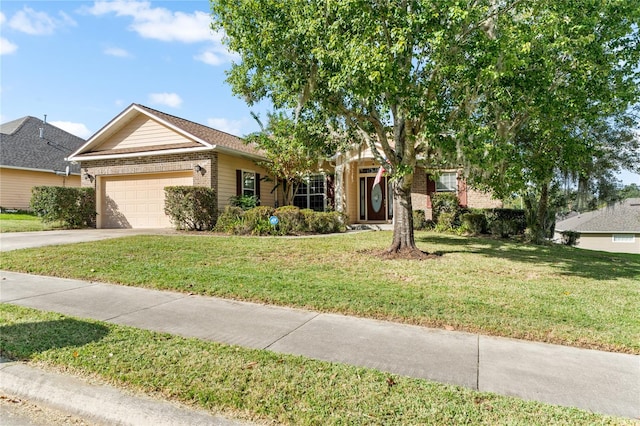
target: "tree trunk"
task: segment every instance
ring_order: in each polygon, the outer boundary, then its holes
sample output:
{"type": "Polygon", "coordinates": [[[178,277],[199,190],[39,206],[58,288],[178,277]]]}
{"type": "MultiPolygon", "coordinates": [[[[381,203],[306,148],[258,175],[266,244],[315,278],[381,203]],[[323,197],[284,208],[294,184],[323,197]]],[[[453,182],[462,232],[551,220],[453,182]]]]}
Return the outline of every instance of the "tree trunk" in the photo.
{"type": "Polygon", "coordinates": [[[413,224],[412,204],[411,197],[411,185],[406,183],[412,181],[412,175],[405,176],[398,180],[393,186],[393,212],[394,216],[393,239],[392,244],[388,250],[389,254],[398,254],[410,257],[422,257],[426,254],[419,250],[415,244],[413,224]]]}

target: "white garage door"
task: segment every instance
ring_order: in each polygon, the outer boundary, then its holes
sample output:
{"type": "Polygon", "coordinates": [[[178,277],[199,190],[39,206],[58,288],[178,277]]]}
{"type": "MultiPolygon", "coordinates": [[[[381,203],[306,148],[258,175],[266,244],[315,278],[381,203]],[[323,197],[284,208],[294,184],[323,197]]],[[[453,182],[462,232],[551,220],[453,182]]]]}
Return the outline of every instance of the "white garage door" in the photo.
{"type": "Polygon", "coordinates": [[[164,187],[168,186],[185,185],[192,186],[193,180],[191,172],[117,176],[102,178],[102,215],[100,223],[101,228],[163,228],[172,226],[169,217],[164,214],[164,202],[165,196],[164,187]]]}

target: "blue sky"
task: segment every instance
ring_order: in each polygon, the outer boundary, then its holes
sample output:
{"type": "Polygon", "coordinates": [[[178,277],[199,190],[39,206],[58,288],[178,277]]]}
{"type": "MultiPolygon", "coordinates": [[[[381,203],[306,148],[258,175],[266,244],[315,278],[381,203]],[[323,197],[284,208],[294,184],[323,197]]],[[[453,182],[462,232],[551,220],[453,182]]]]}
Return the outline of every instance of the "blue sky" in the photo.
{"type": "Polygon", "coordinates": [[[254,111],[264,116],[267,106],[249,107],[240,99],[233,96],[230,88],[224,81],[232,56],[220,43],[221,36],[210,29],[209,1],[205,0],[190,1],[29,1],[2,0],[0,4],[0,72],[0,117],[2,123],[28,115],[41,118],[47,113],[47,121],[86,139],[132,103],[138,103],[241,136],[259,129],[249,112],[254,111]]]}
{"type": "MultiPolygon", "coordinates": [[[[33,1],[1,0],[0,5],[0,119],[2,123],[28,115],[42,118],[46,113],[48,122],[86,139],[97,131],[131,103],[138,103],[240,136],[259,130],[251,115],[252,110],[263,118],[270,106],[265,103],[250,108],[240,99],[232,95],[231,88],[225,82],[225,73],[234,57],[221,43],[221,35],[211,31],[208,0],[158,1],[33,1]]],[[[625,172],[619,177],[626,183],[640,184],[640,176],[625,172]]]]}

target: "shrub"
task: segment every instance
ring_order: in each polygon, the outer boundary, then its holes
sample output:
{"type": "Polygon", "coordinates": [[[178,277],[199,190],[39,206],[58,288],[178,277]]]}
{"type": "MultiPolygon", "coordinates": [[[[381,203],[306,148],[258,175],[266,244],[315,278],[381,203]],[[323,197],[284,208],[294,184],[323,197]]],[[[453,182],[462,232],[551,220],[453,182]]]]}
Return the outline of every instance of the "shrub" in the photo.
{"type": "Polygon", "coordinates": [[[190,230],[212,230],[216,224],[217,216],[217,200],[215,192],[212,188],[188,186],[170,186],[165,188],[165,213],[170,217],[172,222],[177,229],[190,230]]]}
{"type": "Polygon", "coordinates": [[[435,230],[439,232],[445,232],[453,230],[455,228],[456,214],[455,212],[441,212],[436,223],[435,230]]]}
{"type": "Polygon", "coordinates": [[[580,236],[580,233],[575,231],[563,231],[561,232],[562,238],[562,242],[564,245],[575,246],[577,243],[580,236]]]}
{"type": "MultiPolygon", "coordinates": [[[[511,222],[509,226],[511,231],[511,235],[518,235],[523,234],[526,228],[526,220],[525,211],[520,209],[510,209],[498,208],[496,209],[486,209],[485,214],[488,223],[488,227],[491,229],[493,221],[506,221],[511,222]]],[[[495,225],[498,227],[504,227],[504,225],[495,225]]]]}
{"type": "Polygon", "coordinates": [[[427,222],[424,210],[413,210],[412,214],[413,216],[413,226],[414,230],[423,230],[427,229],[427,222]]]}
{"type": "Polygon", "coordinates": [[[262,235],[274,234],[274,227],[270,224],[269,219],[275,212],[274,207],[264,206],[260,206],[249,210],[245,211],[242,222],[239,228],[234,230],[235,233],[243,234],[262,235]]]}
{"type": "Polygon", "coordinates": [[[96,208],[94,188],[63,187],[49,186],[37,186],[32,188],[32,196],[30,202],[30,206],[33,212],[37,214],[45,223],[49,222],[61,222],[63,227],[72,228],[90,227],[95,226],[96,208]]]}
{"type": "Polygon", "coordinates": [[[451,229],[459,225],[459,217],[463,209],[459,206],[459,201],[455,193],[449,192],[444,192],[442,193],[436,193],[432,195],[432,216],[437,225],[440,221],[441,214],[451,214],[453,217],[446,216],[445,220],[449,222],[441,226],[451,229]]]}
{"type": "Polygon", "coordinates": [[[491,222],[490,227],[490,231],[492,235],[497,237],[504,238],[509,238],[510,236],[517,235],[521,234],[520,229],[520,225],[516,220],[510,219],[498,219],[491,222]]]}
{"type": "Polygon", "coordinates": [[[239,207],[243,210],[247,211],[256,207],[260,205],[259,199],[255,196],[239,195],[241,196],[236,196],[230,197],[229,201],[231,206],[239,207]]]}
{"type": "Polygon", "coordinates": [[[281,234],[286,235],[292,235],[305,232],[308,229],[305,221],[305,217],[301,212],[300,208],[296,206],[284,206],[276,209],[275,214],[279,220],[278,228],[281,234]]]}
{"type": "Polygon", "coordinates": [[[476,235],[481,233],[486,232],[487,225],[487,221],[485,215],[481,213],[472,213],[468,212],[461,215],[461,226],[463,229],[463,231],[476,235]]]}
{"type": "Polygon", "coordinates": [[[347,219],[345,215],[339,212],[334,211],[328,212],[317,212],[309,209],[300,210],[304,216],[306,225],[308,232],[322,234],[341,232],[345,232],[347,219]]]}
{"type": "Polygon", "coordinates": [[[240,207],[228,205],[224,209],[218,216],[218,218],[214,230],[218,232],[232,233],[237,226],[241,225],[244,214],[244,210],[240,207]]]}

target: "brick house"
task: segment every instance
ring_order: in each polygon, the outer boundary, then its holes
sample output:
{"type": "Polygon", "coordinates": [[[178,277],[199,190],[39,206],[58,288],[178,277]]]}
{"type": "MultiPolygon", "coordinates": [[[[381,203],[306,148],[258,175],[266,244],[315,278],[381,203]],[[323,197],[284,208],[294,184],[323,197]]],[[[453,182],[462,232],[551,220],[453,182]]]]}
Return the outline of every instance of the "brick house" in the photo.
{"type": "MultiPolygon", "coordinates": [[[[256,165],[256,161],[265,159],[261,152],[238,137],[138,104],[132,104],[91,137],[86,143],[67,159],[81,164],[82,172],[82,185],[95,187],[97,200],[97,227],[102,228],[154,228],[171,226],[169,219],[164,213],[164,187],[175,185],[207,186],[216,190],[219,209],[229,204],[231,197],[239,195],[256,195],[262,204],[276,207],[282,204],[282,195],[266,170],[256,165]]],[[[320,161],[317,170],[298,189],[292,202],[299,207],[320,210],[331,208],[345,212],[352,223],[390,222],[394,216],[389,197],[389,183],[384,176],[380,185],[372,185],[379,166],[368,153],[339,154],[329,161],[320,161]]],[[[495,200],[485,200],[483,195],[468,190],[455,171],[441,173],[437,181],[429,180],[425,171],[418,170],[415,182],[414,209],[424,209],[430,218],[430,195],[439,191],[456,191],[463,205],[482,207],[479,202],[495,205],[495,200]]]]}

